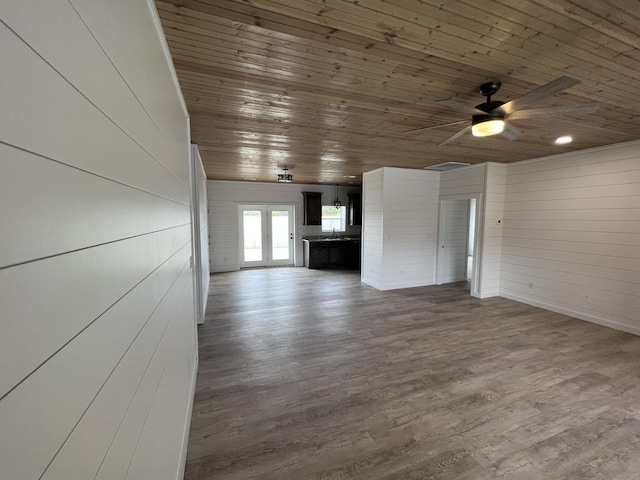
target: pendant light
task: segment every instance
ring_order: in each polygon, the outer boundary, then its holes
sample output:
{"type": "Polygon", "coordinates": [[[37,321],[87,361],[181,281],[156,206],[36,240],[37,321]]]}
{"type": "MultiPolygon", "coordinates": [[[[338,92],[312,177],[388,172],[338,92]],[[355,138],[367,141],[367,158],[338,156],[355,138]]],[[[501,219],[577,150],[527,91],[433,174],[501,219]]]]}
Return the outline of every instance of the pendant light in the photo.
{"type": "Polygon", "coordinates": [[[283,174],[278,174],[278,182],[285,183],[290,183],[294,180],[293,179],[292,175],[288,173],[288,168],[285,167],[281,170],[283,170],[283,174]]]}
{"type": "Polygon", "coordinates": [[[339,198],[338,193],[338,185],[336,185],[336,199],[334,203],[334,207],[337,209],[339,209],[342,205],[342,203],[339,198]]]}

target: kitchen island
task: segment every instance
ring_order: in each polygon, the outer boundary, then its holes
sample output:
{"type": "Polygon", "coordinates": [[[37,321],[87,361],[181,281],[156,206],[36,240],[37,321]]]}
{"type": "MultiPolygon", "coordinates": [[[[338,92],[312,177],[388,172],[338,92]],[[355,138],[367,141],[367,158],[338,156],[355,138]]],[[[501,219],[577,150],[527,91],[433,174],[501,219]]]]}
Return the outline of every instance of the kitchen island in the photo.
{"type": "Polygon", "coordinates": [[[360,267],[360,237],[325,237],[311,238],[303,238],[304,248],[304,265],[309,268],[314,269],[341,268],[349,268],[356,269],[360,267]]]}

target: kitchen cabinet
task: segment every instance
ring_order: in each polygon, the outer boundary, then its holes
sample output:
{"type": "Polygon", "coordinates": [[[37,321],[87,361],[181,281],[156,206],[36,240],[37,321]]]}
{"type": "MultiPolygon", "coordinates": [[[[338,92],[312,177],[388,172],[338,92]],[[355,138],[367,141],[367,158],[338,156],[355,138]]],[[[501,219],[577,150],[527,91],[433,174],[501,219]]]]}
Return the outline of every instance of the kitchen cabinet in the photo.
{"type": "Polygon", "coordinates": [[[359,268],[360,264],[360,239],[324,239],[312,240],[304,239],[304,263],[306,267],[314,269],[341,268],[359,268]]]}
{"type": "Polygon", "coordinates": [[[358,225],[362,224],[362,199],[361,193],[348,193],[348,220],[350,226],[358,225]]]}
{"type": "Polygon", "coordinates": [[[322,202],[321,198],[322,194],[321,192],[301,192],[304,198],[303,213],[303,225],[322,225],[322,202]]]}

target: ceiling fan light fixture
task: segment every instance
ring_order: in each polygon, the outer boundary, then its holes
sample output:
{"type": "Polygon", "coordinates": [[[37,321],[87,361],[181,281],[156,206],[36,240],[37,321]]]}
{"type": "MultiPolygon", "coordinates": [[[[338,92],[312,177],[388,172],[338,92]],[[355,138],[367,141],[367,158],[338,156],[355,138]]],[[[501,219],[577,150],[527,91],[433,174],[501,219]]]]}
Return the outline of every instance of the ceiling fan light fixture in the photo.
{"type": "Polygon", "coordinates": [[[293,179],[292,175],[288,173],[288,167],[287,169],[286,167],[282,169],[284,173],[278,174],[278,182],[285,183],[292,183],[293,179]]]}
{"type": "Polygon", "coordinates": [[[499,134],[503,132],[505,127],[505,122],[503,118],[487,117],[489,118],[473,119],[472,130],[473,136],[479,137],[483,137],[495,135],[499,134]]]}

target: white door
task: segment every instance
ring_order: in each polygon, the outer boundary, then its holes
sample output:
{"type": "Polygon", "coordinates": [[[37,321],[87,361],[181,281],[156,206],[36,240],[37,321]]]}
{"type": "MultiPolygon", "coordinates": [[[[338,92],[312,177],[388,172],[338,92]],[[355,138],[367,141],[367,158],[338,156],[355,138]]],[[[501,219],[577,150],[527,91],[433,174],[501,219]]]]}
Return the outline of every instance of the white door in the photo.
{"type": "Polygon", "coordinates": [[[294,265],[294,206],[247,205],[240,205],[239,210],[240,238],[240,268],[265,266],[294,265]]]}
{"type": "Polygon", "coordinates": [[[459,200],[440,200],[440,222],[438,265],[438,276],[437,283],[442,284],[467,280],[468,241],[469,236],[469,199],[459,200]]]}

